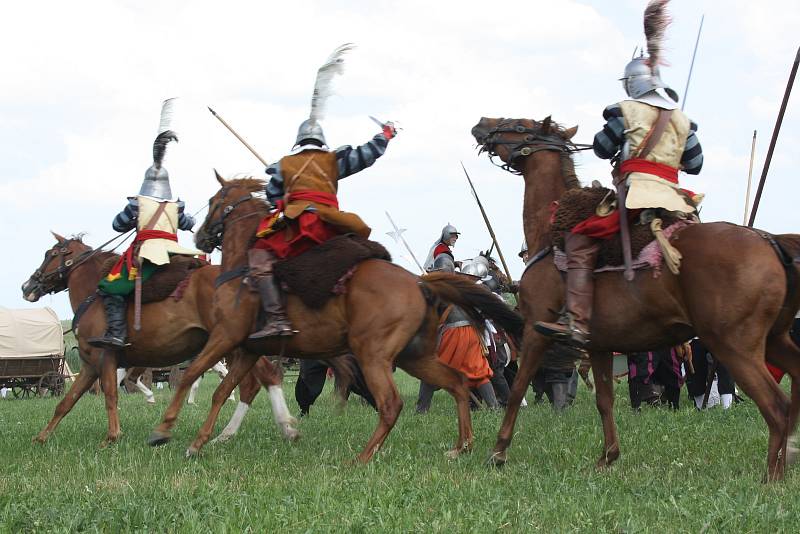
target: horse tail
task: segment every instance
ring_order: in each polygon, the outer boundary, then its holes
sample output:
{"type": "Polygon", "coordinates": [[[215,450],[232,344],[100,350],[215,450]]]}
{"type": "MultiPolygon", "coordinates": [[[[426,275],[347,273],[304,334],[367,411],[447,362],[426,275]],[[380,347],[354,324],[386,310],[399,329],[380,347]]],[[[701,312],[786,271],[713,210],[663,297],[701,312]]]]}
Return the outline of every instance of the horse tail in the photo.
{"type": "Polygon", "coordinates": [[[422,277],[421,285],[434,297],[442,301],[454,304],[463,309],[474,321],[482,327],[483,320],[488,318],[517,340],[521,340],[524,322],[521,316],[510,308],[503,300],[483,286],[466,277],[447,273],[430,273],[422,277]]]}

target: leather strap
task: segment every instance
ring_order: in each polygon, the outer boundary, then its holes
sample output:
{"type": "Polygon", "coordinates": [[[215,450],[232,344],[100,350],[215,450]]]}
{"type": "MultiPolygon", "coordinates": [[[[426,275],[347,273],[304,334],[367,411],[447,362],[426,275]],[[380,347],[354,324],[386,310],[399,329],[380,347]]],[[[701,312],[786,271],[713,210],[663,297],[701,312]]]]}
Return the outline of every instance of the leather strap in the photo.
{"type": "Polygon", "coordinates": [[[659,116],[651,129],[642,141],[642,147],[636,157],[643,160],[652,150],[660,140],[670,120],[673,110],[659,109],[659,116]]]}
{"type": "MultiPolygon", "coordinates": [[[[142,299],[141,295],[142,289],[142,280],[141,263],[138,257],[138,247],[134,256],[137,271],[134,284],[134,330],[140,331],[141,327],[141,315],[142,299]]],[[[159,202],[159,206],[154,214],[142,230],[151,231],[165,210],[168,202],[164,202],[159,202]]]]}
{"type": "Polygon", "coordinates": [[[142,230],[152,230],[155,225],[160,217],[164,212],[168,203],[169,202],[159,202],[159,205],[156,211],[152,217],[145,226],[142,230]]]}

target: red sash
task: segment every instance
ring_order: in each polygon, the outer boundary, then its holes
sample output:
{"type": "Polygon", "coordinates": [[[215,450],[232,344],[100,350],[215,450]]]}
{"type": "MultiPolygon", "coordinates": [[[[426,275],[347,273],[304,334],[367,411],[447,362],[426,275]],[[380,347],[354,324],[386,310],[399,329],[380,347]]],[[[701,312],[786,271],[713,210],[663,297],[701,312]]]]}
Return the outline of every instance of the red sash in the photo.
{"type": "Polygon", "coordinates": [[[634,172],[639,172],[654,175],[666,180],[674,184],[678,185],[678,169],[667,165],[643,159],[632,158],[623,162],[620,167],[620,174],[626,174],[634,172]]]}
{"type": "Polygon", "coordinates": [[[178,241],[177,234],[158,230],[139,230],[134,240],[110,271],[106,278],[109,281],[120,279],[123,265],[127,268],[128,277],[129,281],[135,279],[137,270],[134,261],[134,256],[142,242],[152,239],[164,239],[176,242],[178,241]]]}

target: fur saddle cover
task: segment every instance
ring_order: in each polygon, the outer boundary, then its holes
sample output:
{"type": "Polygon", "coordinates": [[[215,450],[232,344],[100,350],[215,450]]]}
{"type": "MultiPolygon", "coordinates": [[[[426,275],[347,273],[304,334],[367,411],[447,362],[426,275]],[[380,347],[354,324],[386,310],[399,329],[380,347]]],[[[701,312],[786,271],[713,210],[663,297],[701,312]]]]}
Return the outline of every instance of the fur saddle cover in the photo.
{"type": "Polygon", "coordinates": [[[347,277],[352,274],[357,264],[368,259],[378,259],[391,261],[391,255],[381,244],[352,234],[344,234],[332,238],[295,257],[285,259],[276,263],[274,269],[275,275],[290,292],[296,294],[308,308],[319,309],[333,296],[344,293],[342,285],[347,277]]]}
{"type": "MultiPolygon", "coordinates": [[[[616,193],[610,189],[602,187],[585,187],[566,191],[560,199],[551,229],[553,246],[564,251],[564,234],[571,231],[577,224],[596,214],[597,207],[603,202],[605,204],[616,200],[616,193]]],[[[624,265],[621,236],[617,233],[614,237],[604,240],[598,257],[597,268],[624,265]]],[[[656,239],[648,225],[640,224],[635,219],[630,225],[630,236],[632,257],[637,258],[644,247],[656,239]]],[[[662,212],[660,216],[664,230],[681,219],[667,212],[662,212]]]]}
{"type": "MultiPolygon", "coordinates": [[[[170,265],[158,268],[152,276],[142,284],[142,304],[162,301],[171,296],[179,301],[193,271],[198,268],[209,265],[207,261],[184,255],[170,255],[170,265]]],[[[120,257],[115,255],[106,261],[102,268],[102,278],[104,278],[120,257]]],[[[129,298],[133,299],[132,294],[129,298]]]]}

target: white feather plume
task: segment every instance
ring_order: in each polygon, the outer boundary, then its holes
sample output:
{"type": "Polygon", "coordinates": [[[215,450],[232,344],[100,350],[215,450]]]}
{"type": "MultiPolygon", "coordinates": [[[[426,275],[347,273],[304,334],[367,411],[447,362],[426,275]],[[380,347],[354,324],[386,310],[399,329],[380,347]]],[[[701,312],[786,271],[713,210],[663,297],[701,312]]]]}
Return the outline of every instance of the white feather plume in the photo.
{"type": "Polygon", "coordinates": [[[171,129],[171,125],[174,112],[176,96],[168,99],[163,102],[162,107],[160,118],[159,128],[157,134],[160,134],[171,129]]]}
{"type": "Polygon", "coordinates": [[[318,121],[324,119],[326,104],[328,98],[333,93],[332,88],[332,81],[335,76],[344,73],[344,58],[345,54],[355,48],[355,44],[347,43],[340,46],[336,49],[319,69],[317,75],[311,102],[311,106],[310,119],[318,121]]]}

